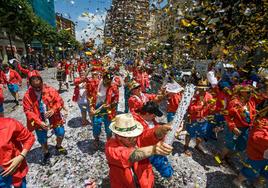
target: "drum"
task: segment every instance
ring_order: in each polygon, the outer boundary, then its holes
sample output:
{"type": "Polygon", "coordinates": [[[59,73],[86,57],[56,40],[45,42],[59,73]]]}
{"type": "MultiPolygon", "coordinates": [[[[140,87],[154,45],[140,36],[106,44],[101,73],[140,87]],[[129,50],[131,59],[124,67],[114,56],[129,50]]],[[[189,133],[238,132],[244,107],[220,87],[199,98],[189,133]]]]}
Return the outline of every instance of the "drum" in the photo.
{"type": "Polygon", "coordinates": [[[57,70],[57,71],[56,77],[57,81],[61,82],[59,81],[65,81],[66,79],[66,75],[64,70],[57,70]]]}

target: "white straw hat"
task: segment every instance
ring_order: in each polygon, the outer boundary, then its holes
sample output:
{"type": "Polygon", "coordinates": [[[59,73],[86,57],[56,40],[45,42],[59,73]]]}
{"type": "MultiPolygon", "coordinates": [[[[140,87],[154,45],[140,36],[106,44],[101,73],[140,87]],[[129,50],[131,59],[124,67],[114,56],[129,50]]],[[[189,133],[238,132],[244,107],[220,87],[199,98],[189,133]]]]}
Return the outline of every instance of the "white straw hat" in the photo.
{"type": "Polygon", "coordinates": [[[139,122],[134,119],[131,113],[127,113],[129,114],[121,114],[116,116],[114,120],[110,125],[110,128],[112,132],[120,136],[125,137],[136,137],[143,133],[143,126],[139,122]]]}

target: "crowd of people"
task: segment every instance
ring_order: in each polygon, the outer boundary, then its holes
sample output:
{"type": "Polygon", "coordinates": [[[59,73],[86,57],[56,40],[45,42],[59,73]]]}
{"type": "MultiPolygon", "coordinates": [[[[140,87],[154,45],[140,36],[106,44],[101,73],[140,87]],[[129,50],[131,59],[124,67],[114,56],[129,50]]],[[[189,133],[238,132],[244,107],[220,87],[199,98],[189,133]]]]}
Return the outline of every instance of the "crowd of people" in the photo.
{"type": "MultiPolygon", "coordinates": [[[[71,89],[69,83],[74,85],[72,100],[77,104],[81,112],[82,126],[92,126],[94,141],[94,148],[98,151],[100,144],[100,136],[103,127],[106,134],[105,156],[110,169],[109,174],[111,187],[117,188],[122,187],[154,187],[154,176],[153,167],[165,178],[171,178],[174,171],[167,157],[174,148],[162,141],[172,128],[174,118],[178,115],[177,110],[182,101],[185,87],[190,83],[195,85],[195,92],[184,119],[176,133],[177,138],[185,131],[184,153],[191,158],[190,142],[193,138],[196,142],[194,152],[199,152],[205,156],[206,152],[202,143],[211,140],[224,143],[224,148],[217,148],[222,151],[215,155],[215,161],[221,165],[230,165],[231,156],[235,153],[245,153],[247,157],[243,164],[240,174],[233,181],[234,185],[241,187],[245,179],[257,186],[266,186],[262,179],[268,180],[268,73],[261,69],[245,73],[242,69],[231,66],[220,69],[217,64],[211,63],[208,68],[207,74],[203,75],[196,70],[187,78],[182,78],[168,70],[161,71],[149,61],[135,61],[131,63],[126,63],[115,61],[108,57],[88,60],[82,59],[65,59],[59,62],[57,67],[56,78],[60,87],[56,89],[46,84],[40,73],[31,66],[23,68],[18,60],[13,66],[4,64],[0,72],[0,172],[0,187],[26,187],[26,176],[28,169],[25,157],[35,141],[34,132],[43,152],[42,165],[47,165],[51,156],[47,143],[49,130],[53,130],[56,137],[56,150],[64,156],[69,152],[64,148],[62,142],[64,138],[67,109],[60,94],[65,86],[67,91],[71,89]],[[4,114],[4,93],[6,86],[14,98],[14,103],[18,106],[22,105],[28,122],[25,127],[17,120],[8,118],[8,114],[4,114]],[[22,103],[20,105],[18,92],[22,83],[21,75],[16,71],[19,71],[27,76],[27,90],[22,99],[22,103]],[[224,141],[217,138],[219,134],[225,135],[224,141]],[[124,109],[120,108],[123,103],[124,109]],[[124,90],[121,94],[120,89],[124,90]]],[[[86,187],[96,187],[96,183],[88,180],[86,187]]]]}

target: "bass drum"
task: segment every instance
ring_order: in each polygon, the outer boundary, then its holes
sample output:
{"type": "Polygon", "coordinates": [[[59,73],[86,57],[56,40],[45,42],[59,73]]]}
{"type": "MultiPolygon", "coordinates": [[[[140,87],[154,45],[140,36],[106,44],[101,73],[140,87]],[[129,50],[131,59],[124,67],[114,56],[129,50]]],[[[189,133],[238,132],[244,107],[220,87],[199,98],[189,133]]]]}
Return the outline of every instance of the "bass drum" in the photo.
{"type": "Polygon", "coordinates": [[[57,81],[62,82],[60,81],[65,81],[66,79],[66,75],[64,70],[57,70],[57,74],[56,77],[57,81]]]}

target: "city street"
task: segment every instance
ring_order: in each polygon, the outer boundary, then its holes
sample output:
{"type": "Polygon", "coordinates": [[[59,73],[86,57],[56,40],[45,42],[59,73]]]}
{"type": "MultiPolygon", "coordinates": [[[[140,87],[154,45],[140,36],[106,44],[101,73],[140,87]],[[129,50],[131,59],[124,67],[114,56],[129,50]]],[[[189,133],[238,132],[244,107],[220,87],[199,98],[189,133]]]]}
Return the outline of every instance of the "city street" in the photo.
{"type": "Polygon", "coordinates": [[[268,0],[208,0],[16,0],[0,0],[0,188],[176,188],[268,188],[268,23],[268,0]]]}
{"type": "MultiPolygon", "coordinates": [[[[102,133],[100,150],[96,151],[93,146],[93,138],[91,124],[87,127],[81,127],[81,121],[79,108],[71,100],[73,93],[73,85],[69,90],[62,93],[61,95],[69,109],[69,115],[65,127],[66,133],[63,145],[68,151],[68,156],[57,156],[54,148],[55,142],[55,136],[49,137],[49,145],[53,155],[51,159],[51,165],[47,166],[41,166],[40,162],[43,156],[40,145],[36,142],[27,157],[27,161],[29,165],[29,173],[27,177],[29,187],[33,188],[40,187],[61,187],[74,188],[83,187],[85,179],[95,179],[97,183],[100,187],[109,187],[108,167],[104,153],[104,146],[105,138],[104,133],[102,133]]],[[[183,140],[174,142],[174,152],[168,157],[175,171],[173,176],[170,180],[162,178],[156,173],[156,183],[157,187],[193,187],[229,188],[232,186],[231,181],[235,177],[235,173],[228,168],[219,167],[215,160],[213,155],[203,155],[197,152],[193,152],[193,157],[189,158],[183,154],[183,140]]],[[[25,116],[21,105],[12,111],[13,104],[9,103],[8,97],[5,107],[7,112],[6,116],[15,118],[25,124],[25,116]]],[[[58,89],[58,83],[55,79],[56,69],[49,69],[42,72],[42,76],[46,83],[58,89]]],[[[24,78],[23,86],[20,95],[22,97],[26,88],[24,78]]],[[[212,144],[207,144],[208,152],[211,152],[212,144]]],[[[7,90],[5,97],[9,94],[7,90]]],[[[163,122],[166,117],[163,117],[163,122]]]]}

